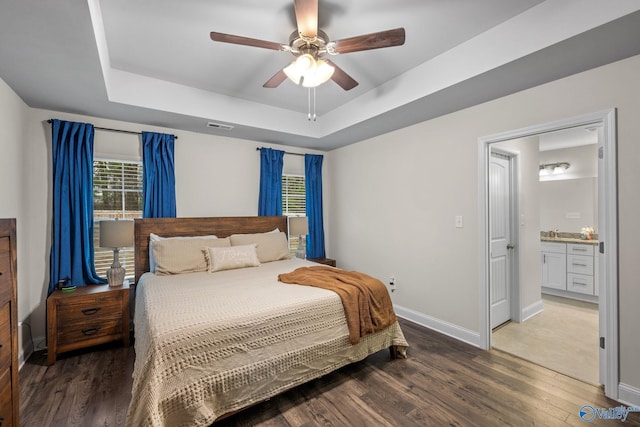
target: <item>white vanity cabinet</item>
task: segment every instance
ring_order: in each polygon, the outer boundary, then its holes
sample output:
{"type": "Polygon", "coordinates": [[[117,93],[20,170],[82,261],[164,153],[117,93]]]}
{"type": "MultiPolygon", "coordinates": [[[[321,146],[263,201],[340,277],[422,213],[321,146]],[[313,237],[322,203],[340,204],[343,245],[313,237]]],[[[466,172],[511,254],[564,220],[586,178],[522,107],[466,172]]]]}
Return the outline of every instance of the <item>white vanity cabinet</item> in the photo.
{"type": "Polygon", "coordinates": [[[595,245],[589,244],[541,241],[542,278],[542,293],[597,302],[598,298],[597,279],[598,269],[595,245]]]}
{"type": "Polygon", "coordinates": [[[545,242],[541,242],[542,281],[542,286],[548,288],[566,290],[566,281],[567,277],[566,272],[566,243],[545,242]]]}

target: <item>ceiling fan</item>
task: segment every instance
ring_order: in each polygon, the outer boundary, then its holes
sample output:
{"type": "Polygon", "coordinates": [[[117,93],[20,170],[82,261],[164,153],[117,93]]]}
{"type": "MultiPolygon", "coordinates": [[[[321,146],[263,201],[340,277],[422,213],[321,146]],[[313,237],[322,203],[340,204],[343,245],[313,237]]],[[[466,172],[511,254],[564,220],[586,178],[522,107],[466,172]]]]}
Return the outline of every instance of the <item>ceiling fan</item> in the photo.
{"type": "Polygon", "coordinates": [[[327,34],[318,28],[318,0],[294,0],[294,4],[297,28],[289,37],[289,44],[285,44],[216,32],[211,32],[210,36],[213,41],[243,45],[292,53],[296,59],[288,66],[280,70],[262,86],[266,88],[277,88],[287,77],[295,83],[307,87],[315,87],[330,79],[347,91],[357,86],[358,82],[331,61],[324,58],[328,55],[335,55],[381,48],[403,45],[405,41],[405,28],[398,28],[334,41],[330,40],[327,34]]]}

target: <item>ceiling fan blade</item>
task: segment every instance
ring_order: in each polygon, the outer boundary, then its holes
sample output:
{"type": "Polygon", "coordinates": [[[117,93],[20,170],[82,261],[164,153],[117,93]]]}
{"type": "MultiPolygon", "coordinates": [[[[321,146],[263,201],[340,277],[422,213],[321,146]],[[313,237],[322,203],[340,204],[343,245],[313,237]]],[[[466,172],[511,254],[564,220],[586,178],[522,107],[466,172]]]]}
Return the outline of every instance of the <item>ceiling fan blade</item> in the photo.
{"type": "Polygon", "coordinates": [[[294,0],[294,6],[297,24],[298,33],[304,37],[315,38],[318,32],[318,0],[294,0]]]}
{"type": "Polygon", "coordinates": [[[403,45],[405,41],[405,32],[404,28],[397,28],[395,29],[353,37],[335,41],[331,43],[330,53],[341,54],[389,47],[403,45]]]}
{"type": "Polygon", "coordinates": [[[343,70],[331,61],[325,58],[324,61],[335,68],[334,72],[331,79],[340,86],[346,91],[350,90],[357,86],[360,84],[356,81],[343,70]]]}
{"type": "Polygon", "coordinates": [[[284,50],[284,46],[279,43],[256,39],[246,37],[227,34],[215,32],[211,32],[210,36],[213,41],[236,44],[255,47],[280,51],[284,50]]]}
{"type": "Polygon", "coordinates": [[[281,69],[265,83],[264,83],[263,87],[266,88],[275,88],[279,86],[287,77],[283,69],[281,69]]]}

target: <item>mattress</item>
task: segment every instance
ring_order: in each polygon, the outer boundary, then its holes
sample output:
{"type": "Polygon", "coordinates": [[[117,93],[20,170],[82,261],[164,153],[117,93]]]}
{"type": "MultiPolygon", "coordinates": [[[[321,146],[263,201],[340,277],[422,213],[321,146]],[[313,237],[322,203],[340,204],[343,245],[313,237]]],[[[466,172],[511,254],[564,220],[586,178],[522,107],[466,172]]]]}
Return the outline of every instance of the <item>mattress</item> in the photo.
{"type": "Polygon", "coordinates": [[[288,260],[266,263],[261,266],[213,273],[203,272],[169,276],[158,276],[147,272],[142,276],[137,287],[134,322],[136,358],[133,375],[132,397],[127,419],[127,426],[206,426],[221,416],[262,401],[290,388],[326,374],[347,364],[363,359],[368,355],[393,345],[403,353],[408,345],[397,322],[385,330],[363,337],[357,345],[351,345],[342,303],[338,295],[325,289],[280,283],[277,279],[278,274],[315,264],[295,258],[288,260]]]}

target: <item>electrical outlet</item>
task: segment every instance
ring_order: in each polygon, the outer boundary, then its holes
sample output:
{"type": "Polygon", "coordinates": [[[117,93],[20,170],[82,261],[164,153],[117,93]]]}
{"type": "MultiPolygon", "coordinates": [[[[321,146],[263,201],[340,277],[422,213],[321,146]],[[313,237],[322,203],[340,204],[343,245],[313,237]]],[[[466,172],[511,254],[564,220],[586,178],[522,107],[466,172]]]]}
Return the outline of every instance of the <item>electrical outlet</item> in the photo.
{"type": "Polygon", "coordinates": [[[396,288],[396,281],[395,277],[392,276],[389,280],[389,285],[391,289],[391,292],[394,292],[396,288]]]}

